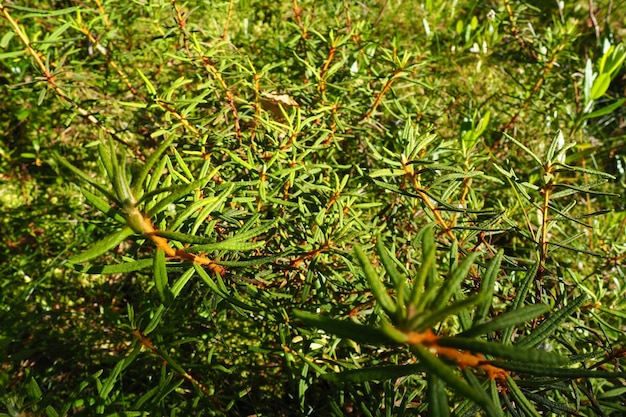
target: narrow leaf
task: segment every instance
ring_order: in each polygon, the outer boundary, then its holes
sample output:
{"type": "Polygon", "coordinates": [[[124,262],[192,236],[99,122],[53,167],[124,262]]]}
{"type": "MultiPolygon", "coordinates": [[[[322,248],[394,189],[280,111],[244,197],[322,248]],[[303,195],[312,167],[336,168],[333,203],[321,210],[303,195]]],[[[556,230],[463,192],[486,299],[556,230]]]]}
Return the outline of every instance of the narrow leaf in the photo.
{"type": "Polygon", "coordinates": [[[396,311],[396,305],[388,293],[384,284],[378,276],[378,275],[366,254],[359,245],[354,245],[354,251],[361,266],[370,287],[376,299],[380,305],[390,316],[394,316],[396,311]]]}
{"type": "Polygon", "coordinates": [[[165,252],[161,249],[157,249],[155,253],[153,266],[154,268],[154,274],[155,286],[163,304],[165,305],[169,305],[173,299],[173,296],[169,288],[169,285],[167,272],[165,256],[165,252]]]}
{"type": "Polygon", "coordinates": [[[589,119],[604,116],[613,112],[622,106],[626,102],[626,98],[622,98],[614,102],[607,106],[601,108],[591,113],[584,115],[585,119],[589,119]]]}
{"type": "Polygon", "coordinates": [[[391,279],[393,283],[396,288],[405,285],[407,279],[404,275],[400,274],[396,268],[394,261],[385,247],[382,240],[381,236],[377,234],[376,239],[376,247],[377,253],[387,273],[391,279]]]}
{"type": "Polygon", "coordinates": [[[550,309],[546,304],[533,304],[521,308],[517,310],[510,311],[499,315],[493,319],[485,323],[475,326],[461,334],[464,337],[474,337],[480,335],[489,333],[498,330],[525,323],[545,313],[550,309]]]}
{"type": "Polygon", "coordinates": [[[193,181],[194,177],[189,168],[188,165],[180,154],[174,146],[172,149],[174,156],[181,170],[182,170],[185,175],[187,180],[189,181],[193,181]]]}
{"type": "Polygon", "coordinates": [[[143,330],[143,335],[148,335],[156,329],[161,322],[164,314],[167,308],[162,304],[151,314],[151,319],[147,326],[143,330]]]}
{"type": "Polygon", "coordinates": [[[594,79],[593,84],[591,88],[590,95],[590,100],[596,100],[604,95],[608,89],[611,81],[611,74],[607,73],[601,73],[594,79]]]}
{"type": "Polygon", "coordinates": [[[213,291],[218,295],[230,303],[235,307],[237,307],[247,311],[251,311],[255,312],[261,309],[258,307],[247,304],[237,299],[222,291],[217,284],[209,275],[204,268],[196,263],[192,264],[200,277],[209,287],[213,291]]]}
{"type": "Polygon", "coordinates": [[[258,236],[264,233],[277,225],[280,220],[280,217],[270,222],[266,222],[255,228],[242,232],[238,232],[233,236],[226,240],[239,241],[249,240],[258,236]]]}
{"type": "MultiPolygon", "coordinates": [[[[496,410],[502,410],[502,408],[500,400],[500,388],[498,382],[494,379],[490,379],[489,382],[489,390],[490,396],[492,401],[495,405],[496,410]]],[[[503,415],[504,417],[504,413],[500,413],[503,415]]]]}
{"type": "Polygon", "coordinates": [[[222,265],[228,267],[246,267],[258,265],[261,265],[272,262],[278,259],[283,258],[291,253],[291,251],[287,251],[276,255],[266,256],[254,257],[242,259],[235,261],[216,261],[217,265],[222,265]]]}
{"type": "Polygon", "coordinates": [[[532,417],[542,417],[537,411],[530,401],[526,398],[515,382],[511,377],[507,375],[507,385],[511,394],[515,400],[516,406],[520,408],[523,412],[525,416],[532,417]]]}
{"type": "Polygon", "coordinates": [[[392,342],[381,330],[368,326],[344,320],[332,319],[316,314],[300,310],[294,310],[293,313],[295,317],[301,320],[307,325],[319,328],[331,334],[344,338],[352,340],[359,343],[376,345],[385,344],[392,342]]]}
{"type": "MultiPolygon", "coordinates": [[[[591,188],[599,186],[608,182],[607,178],[601,180],[587,183],[583,185],[579,186],[568,184],[564,184],[558,183],[553,185],[556,187],[563,187],[574,192],[578,192],[591,194],[596,195],[619,196],[619,194],[611,193],[599,190],[592,190],[591,188]]],[[[560,191],[552,194],[552,199],[556,199],[559,193],[564,193],[564,191],[560,191]]]]}
{"type": "Polygon", "coordinates": [[[57,153],[53,153],[54,157],[59,163],[72,172],[81,179],[96,188],[99,192],[105,196],[111,201],[117,202],[116,197],[106,188],[102,185],[98,183],[92,178],[88,175],[74,166],[64,158],[57,153]]]}
{"type": "Polygon", "coordinates": [[[381,236],[377,234],[376,239],[376,246],[377,252],[382,263],[396,290],[396,309],[397,315],[394,319],[404,321],[406,318],[407,313],[406,294],[406,286],[407,278],[396,269],[394,260],[383,244],[381,236]]]}
{"type": "Polygon", "coordinates": [[[81,192],[85,197],[89,203],[90,203],[96,208],[109,217],[124,225],[126,224],[126,218],[117,210],[113,208],[105,201],[83,188],[82,187],[81,192]]]}
{"type": "Polygon", "coordinates": [[[559,163],[554,165],[561,167],[555,170],[555,172],[571,172],[573,171],[597,176],[611,180],[615,180],[615,176],[608,173],[591,169],[580,167],[563,164],[559,163]]]}
{"type": "Polygon", "coordinates": [[[6,48],[11,40],[15,35],[16,34],[12,31],[7,31],[2,37],[0,41],[0,48],[5,49],[7,49],[6,48]]]}
{"type": "Polygon", "coordinates": [[[526,153],[534,159],[539,166],[543,166],[543,161],[533,152],[526,146],[517,140],[513,137],[505,133],[506,138],[510,140],[520,148],[526,153]]]}
{"type": "Polygon", "coordinates": [[[141,70],[137,68],[137,72],[141,78],[142,78],[147,89],[150,95],[156,95],[157,93],[156,89],[152,83],[141,70]]]}
{"type": "Polygon", "coordinates": [[[490,263],[482,279],[480,288],[480,292],[484,294],[484,300],[478,304],[477,309],[474,315],[474,324],[475,324],[483,320],[487,315],[492,303],[493,293],[497,277],[499,272],[502,259],[504,254],[504,250],[500,249],[490,263]]]}
{"type": "Polygon", "coordinates": [[[458,376],[448,365],[429,352],[428,348],[418,344],[411,347],[411,351],[417,356],[420,361],[428,370],[436,375],[452,389],[461,395],[470,399],[487,410],[493,410],[493,405],[485,393],[475,390],[465,381],[458,376]]]}
{"type": "Polygon", "coordinates": [[[429,416],[438,416],[445,417],[450,415],[450,408],[448,401],[447,393],[445,391],[443,381],[434,373],[429,373],[427,376],[427,391],[426,396],[428,404],[429,416]]]}
{"type": "Polygon", "coordinates": [[[110,265],[92,265],[88,266],[76,265],[71,265],[75,270],[82,273],[103,275],[116,274],[121,274],[143,270],[153,265],[153,259],[142,259],[136,261],[110,265]]]}
{"type": "Polygon", "coordinates": [[[180,293],[189,280],[194,274],[195,272],[194,268],[189,268],[171,287],[171,292],[174,298],[176,298],[180,293]]]}
{"type": "Polygon", "coordinates": [[[93,259],[107,252],[118,245],[128,237],[134,234],[133,230],[129,227],[125,227],[114,234],[108,236],[92,246],[86,251],[80,254],[74,256],[67,260],[70,263],[82,263],[93,259]]]}
{"type": "Polygon", "coordinates": [[[163,237],[169,240],[173,240],[184,243],[197,244],[207,244],[212,242],[216,238],[212,237],[209,237],[193,235],[179,232],[175,232],[159,230],[155,232],[156,237],[157,236],[163,237]]]}
{"type": "Polygon", "coordinates": [[[555,353],[545,351],[537,349],[527,349],[517,346],[507,345],[495,342],[486,342],[474,339],[459,337],[441,337],[436,341],[440,346],[456,348],[476,353],[480,353],[519,362],[551,365],[567,363],[567,359],[555,353]]]}
{"type": "MultiPolygon", "coordinates": [[[[212,196],[214,197],[203,198],[193,202],[194,203],[186,203],[186,207],[181,207],[181,211],[177,212],[176,217],[172,223],[170,224],[169,229],[173,231],[178,230],[182,225],[188,223],[186,222],[190,217],[195,218],[201,210],[208,205],[212,204],[220,198],[217,196],[212,196]]],[[[210,242],[212,240],[206,240],[204,243],[210,242]]],[[[194,236],[198,235],[192,234],[194,236]]]]}
{"type": "Polygon", "coordinates": [[[576,368],[554,367],[529,363],[525,363],[504,361],[492,361],[491,364],[500,368],[509,370],[515,372],[538,376],[572,379],[585,378],[598,378],[603,379],[626,378],[626,372],[614,372],[576,368]]]}
{"type": "Polygon", "coordinates": [[[435,299],[429,307],[433,310],[437,310],[445,306],[459,287],[461,283],[467,276],[472,265],[480,253],[475,252],[470,254],[469,254],[444,282],[440,290],[435,299]]]}
{"type": "Polygon", "coordinates": [[[422,230],[422,264],[420,267],[414,280],[410,298],[410,302],[415,308],[418,313],[422,311],[423,307],[431,301],[429,299],[423,300],[423,296],[425,293],[426,286],[428,286],[435,280],[437,275],[436,262],[436,245],[434,241],[434,235],[433,228],[432,226],[422,230]]]}
{"type": "Polygon", "coordinates": [[[248,242],[233,241],[229,239],[221,242],[217,242],[209,244],[193,246],[187,249],[187,252],[194,253],[206,252],[218,250],[233,251],[248,251],[256,249],[263,246],[266,241],[248,242]]]}
{"type": "Polygon", "coordinates": [[[198,215],[196,219],[192,228],[191,232],[195,234],[208,216],[222,204],[231,194],[236,185],[230,184],[226,190],[220,194],[218,198],[214,200],[211,204],[206,205],[198,215]]]}
{"type": "Polygon", "coordinates": [[[113,369],[111,373],[103,382],[102,387],[98,391],[99,397],[104,400],[107,400],[109,395],[113,388],[119,376],[123,370],[131,364],[141,351],[141,346],[138,342],[134,342],[134,347],[130,354],[118,362],[113,369]]]}
{"type": "Polygon", "coordinates": [[[561,130],[559,130],[551,142],[545,157],[548,161],[552,161],[557,153],[558,152],[565,147],[565,140],[561,130]]]}
{"type": "Polygon", "coordinates": [[[115,150],[111,141],[107,141],[105,146],[103,142],[98,143],[98,149],[99,161],[103,166],[107,176],[110,180],[113,178],[115,174],[113,162],[114,161],[114,157],[113,153],[115,150]]]}
{"type": "MultiPolygon", "coordinates": [[[[526,297],[530,289],[531,285],[534,281],[538,271],[539,266],[539,262],[535,261],[527,271],[525,275],[517,289],[517,293],[512,305],[511,311],[519,310],[524,303],[526,297]]],[[[514,328],[514,325],[511,325],[507,328],[505,328],[502,339],[506,343],[510,343],[514,328]]]]}
{"type": "Polygon", "coordinates": [[[558,310],[551,315],[528,335],[515,343],[517,346],[534,347],[546,339],[555,331],[556,331],[560,324],[564,321],[578,309],[587,298],[584,294],[573,300],[566,306],[558,310]]]}
{"type": "Polygon", "coordinates": [[[335,382],[347,382],[360,383],[370,381],[377,381],[394,380],[401,377],[418,373],[424,371],[424,367],[420,364],[411,364],[409,365],[396,365],[371,367],[353,370],[349,370],[337,373],[331,373],[323,375],[322,378],[328,381],[335,382]]]}
{"type": "Polygon", "coordinates": [[[150,171],[157,161],[174,140],[177,135],[171,135],[161,142],[159,146],[148,158],[145,163],[142,169],[139,173],[136,179],[134,186],[134,191],[136,196],[141,197],[140,193],[146,188],[144,183],[150,171]]]}
{"type": "Polygon", "coordinates": [[[442,309],[428,315],[418,316],[415,320],[410,323],[410,328],[421,332],[432,327],[447,318],[457,314],[474,306],[482,300],[484,296],[483,294],[476,294],[476,295],[457,301],[442,309]]]}
{"type": "Polygon", "coordinates": [[[147,214],[147,217],[152,218],[156,214],[160,212],[164,209],[170,204],[178,200],[187,195],[192,191],[197,189],[201,189],[212,179],[209,177],[203,177],[205,178],[200,178],[188,184],[185,184],[179,187],[168,196],[159,201],[155,206],[151,208],[147,214]]]}

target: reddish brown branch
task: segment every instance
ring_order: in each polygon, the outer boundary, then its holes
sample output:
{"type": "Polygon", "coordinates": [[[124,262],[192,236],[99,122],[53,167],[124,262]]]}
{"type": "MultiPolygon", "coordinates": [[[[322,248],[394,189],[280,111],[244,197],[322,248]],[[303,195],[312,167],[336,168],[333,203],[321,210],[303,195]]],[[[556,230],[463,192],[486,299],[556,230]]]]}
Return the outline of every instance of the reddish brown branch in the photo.
{"type": "Polygon", "coordinates": [[[439,337],[432,332],[433,331],[429,329],[422,333],[412,332],[407,334],[407,342],[410,346],[419,344],[424,346],[439,356],[456,363],[461,369],[470,368],[477,368],[483,370],[490,379],[496,379],[502,382],[506,381],[506,376],[510,374],[509,371],[496,367],[483,357],[483,355],[448,347],[440,346],[438,343],[439,337]]]}

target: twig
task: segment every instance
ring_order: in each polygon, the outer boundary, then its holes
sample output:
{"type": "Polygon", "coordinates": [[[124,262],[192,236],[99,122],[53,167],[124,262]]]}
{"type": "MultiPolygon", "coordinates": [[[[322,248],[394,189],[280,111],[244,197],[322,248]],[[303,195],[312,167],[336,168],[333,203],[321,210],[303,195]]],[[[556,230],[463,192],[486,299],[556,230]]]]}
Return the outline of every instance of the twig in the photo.
{"type": "Polygon", "coordinates": [[[12,18],[7,7],[0,2],[0,11],[5,19],[9,22],[14,32],[26,48],[26,52],[33,58],[37,66],[41,72],[47,84],[63,102],[67,104],[79,114],[108,135],[114,140],[122,144],[133,151],[139,158],[144,158],[140,149],[131,145],[120,137],[114,129],[103,124],[99,119],[77,103],[75,100],[68,96],[66,92],[56,81],[55,76],[44,62],[45,58],[41,53],[34,48],[27,36],[18,24],[16,20],[12,18]]]}

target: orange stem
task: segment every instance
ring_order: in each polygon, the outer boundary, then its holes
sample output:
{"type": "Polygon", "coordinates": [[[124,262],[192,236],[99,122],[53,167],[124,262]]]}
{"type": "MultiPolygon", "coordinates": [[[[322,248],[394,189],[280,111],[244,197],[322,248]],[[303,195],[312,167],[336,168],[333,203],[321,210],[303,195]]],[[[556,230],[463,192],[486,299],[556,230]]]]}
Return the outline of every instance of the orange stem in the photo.
{"type": "Polygon", "coordinates": [[[424,333],[410,332],[407,335],[407,344],[412,345],[420,344],[427,347],[439,356],[456,363],[462,370],[468,367],[479,368],[486,372],[489,378],[504,381],[509,372],[493,365],[480,354],[477,354],[448,347],[439,346],[437,342],[439,338],[431,329],[427,329],[424,333]]]}
{"type": "Polygon", "coordinates": [[[152,224],[150,220],[146,217],[135,207],[128,209],[128,224],[134,231],[143,235],[152,241],[156,245],[158,249],[162,249],[168,257],[181,259],[187,261],[208,267],[213,272],[222,275],[226,274],[226,269],[204,255],[197,255],[181,249],[175,249],[171,246],[166,238],[157,235],[158,231],[152,224]]]}

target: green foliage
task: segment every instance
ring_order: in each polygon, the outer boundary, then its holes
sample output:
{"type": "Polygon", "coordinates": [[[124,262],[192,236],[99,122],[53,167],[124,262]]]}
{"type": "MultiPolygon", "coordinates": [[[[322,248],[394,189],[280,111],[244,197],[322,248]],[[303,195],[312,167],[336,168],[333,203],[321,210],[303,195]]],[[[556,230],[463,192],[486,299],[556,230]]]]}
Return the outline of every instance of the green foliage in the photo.
{"type": "MultiPolygon", "coordinates": [[[[563,367],[570,360],[553,352],[533,348],[554,332],[585,302],[585,296],[580,296],[565,307],[547,317],[527,335],[510,344],[511,340],[488,341],[466,336],[488,335],[493,340],[497,330],[512,329],[517,325],[537,318],[547,312],[547,305],[535,304],[508,311],[489,321],[483,323],[481,314],[470,314],[478,303],[484,303],[492,293],[483,286],[494,284],[490,277],[483,277],[481,288],[475,296],[464,297],[460,285],[468,273],[476,257],[474,253],[467,257],[440,283],[429,283],[414,279],[411,294],[434,294],[429,298],[409,297],[405,287],[410,280],[402,279],[394,265],[398,261],[392,258],[383,245],[376,244],[386,273],[394,284],[395,299],[391,297],[372,264],[359,246],[355,246],[355,254],[363,270],[377,303],[386,314],[381,317],[378,328],[341,320],[332,319],[296,310],[295,315],[309,325],[318,327],[330,333],[364,344],[383,346],[391,345],[400,351],[405,344],[423,366],[417,369],[413,364],[377,368],[375,373],[360,373],[363,379],[390,379],[416,372],[427,372],[429,406],[431,415],[449,414],[448,400],[442,386],[443,381],[459,395],[467,398],[484,408],[488,415],[503,415],[497,406],[484,394],[482,386],[472,387],[473,379],[466,381],[455,372],[454,368],[459,367],[467,372],[472,368],[485,373],[503,387],[501,396],[511,394],[513,398],[504,398],[505,402],[523,402],[526,414],[540,415],[511,378],[508,369],[531,375],[570,378],[587,378],[626,377],[626,372],[610,373],[563,367]],[[453,322],[450,332],[459,326],[463,332],[455,336],[436,336],[430,328],[441,328],[446,321],[453,322]],[[454,294],[457,301],[447,305],[454,294]],[[468,313],[465,321],[461,316],[462,311],[468,313]],[[471,324],[468,329],[463,328],[466,323],[471,324]],[[423,284],[423,289],[414,287],[423,284]]],[[[424,263],[414,276],[436,275],[436,265],[424,259],[424,263]]],[[[504,251],[500,251],[486,268],[486,274],[496,274],[504,251]]],[[[433,228],[428,228],[423,235],[422,247],[435,247],[433,228]]],[[[356,376],[353,371],[346,371],[346,376],[338,375],[333,380],[354,381],[356,376]]]]}
{"type": "Polygon", "coordinates": [[[0,142],[0,232],[4,237],[0,257],[0,408],[1,415],[477,415],[607,415],[624,413],[624,286],[624,189],[626,182],[623,124],[624,12],[606,2],[504,2],[488,6],[479,1],[368,4],[330,1],[177,3],[30,2],[27,6],[0,1],[0,71],[3,138],[0,142]]]}

